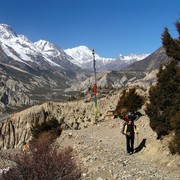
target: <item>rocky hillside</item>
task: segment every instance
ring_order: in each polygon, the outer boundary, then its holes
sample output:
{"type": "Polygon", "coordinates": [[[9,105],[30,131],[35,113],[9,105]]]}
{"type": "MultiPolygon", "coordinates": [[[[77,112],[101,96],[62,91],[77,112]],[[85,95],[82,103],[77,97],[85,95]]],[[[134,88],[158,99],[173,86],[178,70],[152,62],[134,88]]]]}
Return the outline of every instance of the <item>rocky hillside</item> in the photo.
{"type": "MultiPolygon", "coordinates": [[[[132,86],[138,86],[142,88],[147,89],[153,84],[156,83],[157,79],[156,75],[158,71],[158,69],[150,71],[128,71],[124,70],[120,71],[114,71],[102,72],[97,74],[97,84],[98,88],[113,88],[117,89],[126,88],[132,86]]],[[[66,89],[65,91],[79,91],[86,90],[90,87],[93,87],[94,82],[94,78],[93,76],[91,77],[86,79],[85,81],[79,82],[74,83],[71,87],[66,89]]]]}
{"type": "MultiPolygon", "coordinates": [[[[72,146],[74,150],[74,155],[82,169],[82,179],[87,180],[91,179],[98,180],[107,180],[105,179],[120,180],[125,179],[130,180],[132,179],[141,180],[145,179],[150,180],[178,180],[180,177],[179,167],[180,169],[180,157],[171,155],[168,149],[168,141],[171,137],[167,137],[162,140],[157,140],[156,135],[149,126],[149,120],[144,111],[145,105],[141,110],[142,115],[136,122],[139,133],[135,140],[135,154],[129,156],[126,153],[125,137],[121,134],[122,124],[123,121],[119,118],[115,119],[111,114],[113,109],[115,108],[121,92],[111,92],[104,97],[100,98],[98,102],[101,115],[96,121],[94,115],[93,100],[91,96],[90,96],[84,100],[65,103],[58,103],[50,102],[39,105],[14,114],[4,121],[0,123],[1,141],[0,140],[2,149],[13,148],[20,148],[24,141],[29,141],[31,137],[29,131],[32,124],[53,118],[54,117],[60,121],[63,129],[64,129],[57,141],[61,147],[72,146]]],[[[7,168],[7,164],[0,160],[0,168],[7,168]]],[[[147,96],[147,92],[140,90],[137,91],[142,95],[147,96]]]]}
{"type": "MultiPolygon", "coordinates": [[[[62,125],[62,127],[73,129],[81,129],[87,127],[91,124],[95,124],[94,110],[93,97],[89,96],[87,99],[83,100],[64,103],[47,102],[41,105],[34,106],[18,113],[15,113],[11,115],[6,119],[0,123],[0,139],[1,137],[0,146],[5,149],[21,147],[24,141],[29,141],[31,137],[30,132],[30,128],[32,124],[38,123],[49,120],[49,119],[54,118],[58,120],[62,125]]],[[[98,120],[99,121],[103,120],[106,116],[106,112],[112,109],[114,109],[119,95],[115,92],[108,92],[111,93],[104,98],[99,99],[99,107],[101,115],[98,120]]]]}

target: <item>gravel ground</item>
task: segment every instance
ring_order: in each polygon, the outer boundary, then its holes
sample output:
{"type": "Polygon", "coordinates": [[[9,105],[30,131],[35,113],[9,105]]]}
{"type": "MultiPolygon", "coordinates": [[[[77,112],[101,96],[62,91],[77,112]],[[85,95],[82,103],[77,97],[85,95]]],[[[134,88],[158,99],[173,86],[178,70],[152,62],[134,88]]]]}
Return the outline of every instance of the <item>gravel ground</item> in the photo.
{"type": "Polygon", "coordinates": [[[83,171],[82,175],[84,180],[176,180],[180,179],[180,165],[179,156],[171,156],[169,152],[167,147],[163,147],[163,143],[156,140],[156,136],[154,132],[150,129],[147,117],[141,117],[136,123],[139,130],[138,139],[136,136],[135,143],[135,148],[137,148],[137,152],[131,155],[127,155],[125,148],[126,144],[125,140],[125,136],[121,134],[122,120],[118,119],[115,119],[99,123],[97,125],[93,125],[85,129],[79,130],[65,130],[61,136],[58,141],[62,147],[69,146],[69,145],[73,147],[75,151],[75,155],[79,160],[81,164],[83,171]]]}
{"type": "MultiPolygon", "coordinates": [[[[126,152],[126,145],[125,136],[121,134],[121,131],[123,123],[122,119],[111,119],[106,121],[100,122],[96,124],[80,130],[64,130],[61,135],[57,140],[61,147],[65,147],[69,146],[73,147],[74,151],[74,157],[82,168],[82,179],[85,180],[180,180],[180,155],[172,156],[169,152],[167,145],[168,139],[165,139],[161,141],[156,139],[156,135],[149,126],[149,121],[147,116],[143,116],[137,120],[136,123],[139,133],[138,138],[136,135],[135,142],[135,146],[136,152],[130,156],[126,152]]],[[[12,164],[0,158],[0,169],[6,168],[12,164]]],[[[17,150],[7,150],[10,152],[14,152],[17,150]]]]}

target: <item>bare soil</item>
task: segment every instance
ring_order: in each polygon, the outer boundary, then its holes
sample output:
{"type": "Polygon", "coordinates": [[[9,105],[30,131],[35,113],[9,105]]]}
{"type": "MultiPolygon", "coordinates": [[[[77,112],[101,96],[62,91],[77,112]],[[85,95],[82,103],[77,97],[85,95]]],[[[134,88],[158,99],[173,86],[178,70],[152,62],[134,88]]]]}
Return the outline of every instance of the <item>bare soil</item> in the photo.
{"type": "Polygon", "coordinates": [[[135,139],[135,153],[131,155],[127,155],[126,150],[126,141],[125,137],[121,132],[123,120],[119,119],[112,119],[95,124],[84,129],[78,130],[64,130],[61,136],[58,141],[61,147],[71,146],[75,151],[75,156],[81,165],[82,169],[82,176],[84,180],[119,180],[123,179],[132,180],[154,180],[158,179],[176,180],[180,179],[180,156],[176,155],[171,155],[168,148],[168,137],[163,140],[157,140],[156,135],[152,130],[149,125],[149,120],[147,116],[143,114],[135,123],[139,131],[139,135],[135,139]]]}

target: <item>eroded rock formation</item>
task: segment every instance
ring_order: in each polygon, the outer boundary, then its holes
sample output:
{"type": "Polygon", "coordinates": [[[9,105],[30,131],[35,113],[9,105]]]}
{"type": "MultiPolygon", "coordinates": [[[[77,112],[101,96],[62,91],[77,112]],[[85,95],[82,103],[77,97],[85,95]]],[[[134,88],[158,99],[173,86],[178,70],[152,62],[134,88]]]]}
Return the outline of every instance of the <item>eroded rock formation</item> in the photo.
{"type": "Polygon", "coordinates": [[[0,144],[1,148],[5,149],[12,148],[18,148],[22,146],[23,142],[28,142],[31,138],[31,134],[30,129],[33,124],[38,123],[49,120],[49,119],[54,118],[58,120],[62,126],[67,128],[77,129],[86,128],[90,124],[96,123],[96,121],[101,121],[106,116],[106,112],[110,110],[115,109],[117,102],[119,98],[119,93],[117,92],[112,95],[104,97],[98,101],[100,113],[99,119],[95,119],[94,111],[94,107],[93,100],[88,101],[84,100],[62,103],[48,102],[41,105],[37,105],[17,113],[11,115],[5,120],[0,123],[0,137],[1,139],[0,144]]]}

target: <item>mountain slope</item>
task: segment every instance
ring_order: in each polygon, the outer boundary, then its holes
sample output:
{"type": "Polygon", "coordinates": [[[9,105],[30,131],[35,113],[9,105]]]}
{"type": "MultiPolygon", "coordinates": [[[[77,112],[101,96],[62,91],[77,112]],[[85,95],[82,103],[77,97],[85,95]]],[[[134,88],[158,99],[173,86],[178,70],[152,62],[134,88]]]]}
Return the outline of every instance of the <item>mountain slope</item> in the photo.
{"type": "Polygon", "coordinates": [[[62,49],[51,43],[43,40],[39,40],[38,42],[32,43],[28,38],[23,35],[18,35],[14,33],[11,27],[7,25],[1,24],[0,27],[0,39],[1,47],[5,54],[10,57],[14,60],[28,65],[32,63],[35,64],[43,69],[42,65],[44,62],[48,64],[52,67],[58,67],[58,69],[65,70],[69,70],[76,71],[81,69],[70,61],[72,61],[72,57],[71,57],[65,53],[62,49]]]}
{"type": "Polygon", "coordinates": [[[126,68],[125,69],[125,70],[134,71],[150,71],[152,70],[159,69],[160,66],[172,60],[172,58],[169,58],[166,53],[164,48],[162,47],[159,48],[153,53],[144,59],[140,61],[136,62],[132,64],[126,68]]]}
{"type": "MultiPolygon", "coordinates": [[[[49,42],[41,40],[33,44],[28,38],[23,35],[18,35],[14,32],[10,26],[4,24],[0,24],[0,66],[1,72],[0,81],[2,85],[0,89],[0,100],[6,97],[6,101],[8,105],[14,104],[10,97],[11,95],[16,96],[17,93],[20,92],[25,96],[29,97],[29,103],[31,99],[35,100],[56,99],[62,97],[62,90],[70,86],[73,81],[84,79],[89,76],[90,72],[79,67],[71,62],[72,58],[68,55],[60,48],[53,44],[49,42]],[[15,91],[10,84],[15,84],[15,91]],[[12,83],[8,84],[7,85],[8,79],[12,83]],[[21,86],[18,85],[21,84],[21,86]],[[6,96],[3,95],[6,94],[6,96]]],[[[21,97],[19,97],[16,104],[17,106],[24,103],[27,104],[28,101],[24,101],[21,97]]]]}

